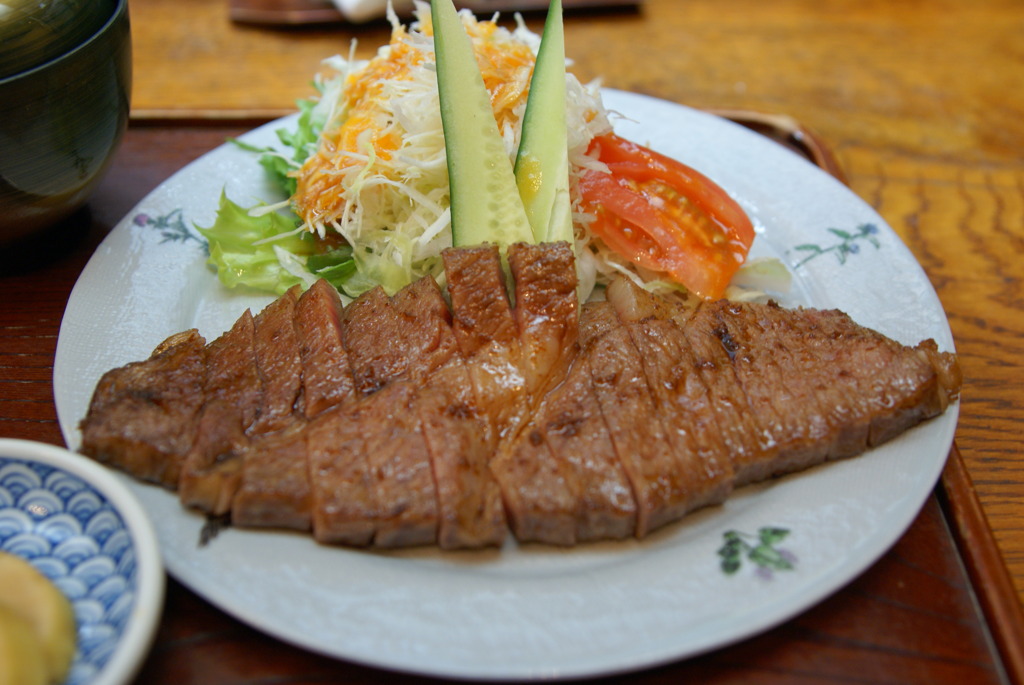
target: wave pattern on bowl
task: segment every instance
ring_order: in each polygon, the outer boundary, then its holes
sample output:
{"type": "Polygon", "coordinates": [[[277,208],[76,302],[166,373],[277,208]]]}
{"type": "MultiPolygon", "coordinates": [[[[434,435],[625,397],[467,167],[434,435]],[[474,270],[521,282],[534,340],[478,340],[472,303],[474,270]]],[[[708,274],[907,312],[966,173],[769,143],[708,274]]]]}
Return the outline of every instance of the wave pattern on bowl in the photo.
{"type": "Polygon", "coordinates": [[[135,600],[138,582],[134,548],[124,522],[102,494],[80,478],[50,466],[0,456],[0,549],[25,558],[53,582],[71,600],[78,628],[77,652],[67,681],[67,685],[80,685],[90,682],[103,667],[112,654],[127,626],[135,600]]]}

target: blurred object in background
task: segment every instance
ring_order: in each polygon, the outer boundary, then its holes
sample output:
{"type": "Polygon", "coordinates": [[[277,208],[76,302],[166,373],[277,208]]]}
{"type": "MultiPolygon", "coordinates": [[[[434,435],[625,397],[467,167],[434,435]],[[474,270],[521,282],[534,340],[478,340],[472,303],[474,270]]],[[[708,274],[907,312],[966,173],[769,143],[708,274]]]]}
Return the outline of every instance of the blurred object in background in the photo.
{"type": "MultiPolygon", "coordinates": [[[[341,22],[360,23],[385,17],[387,0],[230,0],[230,19],[243,23],[278,25],[320,24],[341,22]]],[[[455,0],[457,8],[466,8],[481,16],[487,16],[494,12],[537,11],[546,10],[550,0],[455,0]]],[[[642,0],[563,0],[563,9],[630,7],[638,6],[642,0]]],[[[413,6],[413,0],[392,0],[393,7],[400,16],[408,16],[413,6]]]]}
{"type": "Polygon", "coordinates": [[[35,0],[28,2],[5,0],[0,3],[0,135],[0,245],[6,247],[53,226],[84,205],[90,193],[103,174],[124,133],[128,119],[131,79],[131,48],[127,0],[35,0]]]}
{"type": "Polygon", "coordinates": [[[38,66],[64,54],[82,43],[96,32],[112,14],[113,3],[109,1],[81,0],[0,0],[0,79],[5,79],[28,69],[38,66]]]}

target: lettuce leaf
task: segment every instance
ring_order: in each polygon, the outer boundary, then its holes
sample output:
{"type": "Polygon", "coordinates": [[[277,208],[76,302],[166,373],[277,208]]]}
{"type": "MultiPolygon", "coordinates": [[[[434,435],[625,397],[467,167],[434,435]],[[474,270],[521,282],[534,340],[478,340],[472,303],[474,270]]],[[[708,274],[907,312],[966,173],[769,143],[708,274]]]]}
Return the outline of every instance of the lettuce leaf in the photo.
{"type": "Polygon", "coordinates": [[[309,256],[305,263],[308,270],[319,278],[325,278],[340,291],[346,292],[351,284],[353,278],[358,271],[353,256],[353,249],[347,245],[323,254],[309,256]]]}
{"type": "Polygon", "coordinates": [[[320,248],[311,234],[297,229],[298,221],[276,212],[255,214],[230,200],[222,190],[216,221],[209,228],[195,227],[209,242],[209,261],[216,269],[219,280],[229,288],[245,286],[280,294],[296,284],[309,285],[318,277],[324,277],[340,289],[356,270],[350,248],[342,247],[323,254],[317,254],[320,248]],[[295,259],[280,260],[279,250],[286,252],[295,259]]]}
{"type": "Polygon", "coordinates": [[[273,147],[258,147],[234,138],[228,140],[242,149],[259,154],[258,160],[279,188],[290,197],[295,193],[297,181],[290,173],[298,170],[311,153],[317,149],[320,127],[313,122],[313,114],[316,102],[312,100],[299,100],[297,104],[300,112],[294,131],[282,128],[275,131],[280,142],[292,151],[290,157],[273,147]]]}

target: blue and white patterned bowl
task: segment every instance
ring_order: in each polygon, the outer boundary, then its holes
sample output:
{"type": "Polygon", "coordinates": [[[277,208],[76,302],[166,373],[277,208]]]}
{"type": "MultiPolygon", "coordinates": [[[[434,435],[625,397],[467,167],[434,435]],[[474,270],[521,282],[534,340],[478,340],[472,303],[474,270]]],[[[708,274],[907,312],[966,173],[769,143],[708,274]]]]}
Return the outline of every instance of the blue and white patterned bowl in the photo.
{"type": "Polygon", "coordinates": [[[155,533],[143,509],[117,476],[86,458],[55,446],[22,440],[0,439],[0,549],[24,558],[47,577],[71,600],[77,623],[77,650],[66,685],[113,685],[130,681],[151,645],[162,607],[165,577],[155,533]]]}

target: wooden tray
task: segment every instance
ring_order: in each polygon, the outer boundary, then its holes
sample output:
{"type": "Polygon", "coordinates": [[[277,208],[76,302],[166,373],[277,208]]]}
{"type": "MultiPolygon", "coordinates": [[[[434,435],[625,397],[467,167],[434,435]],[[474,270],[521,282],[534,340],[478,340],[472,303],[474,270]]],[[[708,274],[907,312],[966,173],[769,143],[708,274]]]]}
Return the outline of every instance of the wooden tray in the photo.
{"type": "MultiPolygon", "coordinates": [[[[791,683],[991,683],[1024,682],[1024,614],[958,452],[954,447],[939,485],[905,535],[874,565],[851,584],[789,622],[753,638],[701,656],[603,682],[668,683],[686,682],[791,683]]],[[[51,391],[52,363],[62,312],[80,271],[103,237],[151,190],[192,159],[262,121],[221,119],[213,120],[151,119],[133,122],[113,166],[88,207],[33,246],[4,253],[0,282],[7,298],[0,310],[0,425],[5,436],[62,444],[51,391]]],[[[389,673],[317,655],[270,638],[227,615],[171,579],[162,621],[152,650],[136,682],[149,685],[191,685],[336,682],[434,683],[415,676],[389,673]]],[[[790,117],[754,112],[715,111],[780,143],[841,179],[843,171],[821,138],[790,117]]]]}
{"type": "MultiPolygon", "coordinates": [[[[1002,559],[958,448],[954,444],[943,472],[937,495],[969,576],[977,591],[981,609],[992,630],[993,636],[1012,683],[1024,683],[1024,615],[1015,587],[1002,559]]],[[[819,136],[789,116],[737,110],[712,110],[712,112],[748,127],[799,153],[844,183],[846,178],[836,158],[819,136]]]]}

